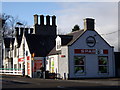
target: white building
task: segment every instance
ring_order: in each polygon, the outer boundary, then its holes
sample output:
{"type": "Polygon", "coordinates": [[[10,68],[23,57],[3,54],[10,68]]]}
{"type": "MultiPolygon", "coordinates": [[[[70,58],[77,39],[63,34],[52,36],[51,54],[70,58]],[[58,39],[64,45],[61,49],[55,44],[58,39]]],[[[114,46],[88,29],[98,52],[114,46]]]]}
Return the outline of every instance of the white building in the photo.
{"type": "MultiPolygon", "coordinates": [[[[13,49],[8,51],[9,54],[12,54],[7,56],[9,57],[7,58],[12,57],[12,61],[9,62],[12,63],[11,68],[15,69],[16,70],[24,71],[25,75],[32,77],[37,77],[37,71],[40,70],[41,67],[46,67],[45,64],[46,57],[48,53],[52,50],[55,45],[56,31],[56,17],[54,16],[50,17],[49,15],[47,16],[46,17],[46,25],[44,22],[44,16],[42,15],[40,15],[40,25],[38,22],[38,15],[34,15],[34,30],[33,32],[33,28],[28,28],[18,27],[14,28],[16,29],[16,33],[14,45],[13,44],[14,48],[13,49]],[[52,25],[50,25],[50,18],[52,18],[52,25]]],[[[9,61],[5,61],[4,64],[9,63],[7,62],[9,61]]],[[[6,65],[9,66],[8,64],[6,65]]],[[[8,68],[10,67],[5,67],[8,68]]],[[[7,54],[6,52],[5,54],[7,54]]]]}
{"type": "Polygon", "coordinates": [[[67,79],[78,78],[93,78],[110,77],[114,77],[115,75],[115,64],[113,47],[108,44],[94,29],[94,19],[89,18],[85,18],[87,19],[84,19],[84,23],[85,27],[84,30],[79,30],[66,35],[58,35],[56,39],[56,47],[49,53],[46,65],[46,70],[47,70],[53,73],[58,73],[60,76],[60,78],[65,78],[63,79],[69,78],[67,79]]]}

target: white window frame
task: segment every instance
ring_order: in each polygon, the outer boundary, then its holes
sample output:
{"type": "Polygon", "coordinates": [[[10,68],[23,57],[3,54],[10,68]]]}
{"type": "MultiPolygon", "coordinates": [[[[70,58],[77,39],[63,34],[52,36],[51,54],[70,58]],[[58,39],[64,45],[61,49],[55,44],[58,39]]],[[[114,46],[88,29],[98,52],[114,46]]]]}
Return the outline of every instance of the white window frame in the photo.
{"type": "Polygon", "coordinates": [[[85,63],[86,59],[85,61],[85,56],[79,55],[74,55],[74,74],[77,76],[81,75],[85,75],[86,73],[86,67],[85,69],[86,65],[86,61],[85,63]],[[75,65],[75,57],[84,57],[84,64],[82,65],[75,65]],[[84,71],[78,74],[75,73],[75,67],[83,67],[84,69],[84,71]]]}
{"type": "Polygon", "coordinates": [[[108,60],[108,56],[98,56],[98,74],[101,74],[99,75],[104,74],[108,74],[109,73],[108,60]],[[99,58],[101,57],[106,57],[107,59],[107,64],[103,65],[100,65],[99,62],[99,58]],[[107,71],[108,72],[104,73],[100,72],[99,67],[106,67],[107,71]]]}

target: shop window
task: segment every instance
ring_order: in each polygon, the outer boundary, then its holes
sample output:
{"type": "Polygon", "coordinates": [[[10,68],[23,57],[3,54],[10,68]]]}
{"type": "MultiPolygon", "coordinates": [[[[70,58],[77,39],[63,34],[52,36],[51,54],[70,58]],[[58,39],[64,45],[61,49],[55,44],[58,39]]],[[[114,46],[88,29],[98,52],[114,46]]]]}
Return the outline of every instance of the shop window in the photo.
{"type": "Polygon", "coordinates": [[[108,73],[108,69],[107,71],[108,65],[108,57],[106,56],[99,56],[98,59],[98,69],[99,73],[108,73]]]}
{"type": "Polygon", "coordinates": [[[75,75],[85,74],[85,56],[74,56],[74,71],[75,75]]]}

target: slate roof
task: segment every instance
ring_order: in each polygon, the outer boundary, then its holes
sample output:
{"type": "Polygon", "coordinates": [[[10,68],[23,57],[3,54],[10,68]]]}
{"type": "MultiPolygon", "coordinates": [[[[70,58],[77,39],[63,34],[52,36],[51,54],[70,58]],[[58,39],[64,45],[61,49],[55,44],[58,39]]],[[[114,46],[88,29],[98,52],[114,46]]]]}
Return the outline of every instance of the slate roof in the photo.
{"type": "Polygon", "coordinates": [[[72,40],[73,36],[74,35],[58,35],[61,39],[61,44],[62,46],[66,45],[72,40]]]}
{"type": "MultiPolygon", "coordinates": [[[[4,38],[5,49],[6,48],[10,48],[10,42],[12,45],[13,46],[15,39],[16,38],[4,38]]],[[[12,49],[13,49],[13,48],[12,47],[12,49]]]]}
{"type": "Polygon", "coordinates": [[[72,45],[82,34],[86,31],[82,30],[79,30],[72,32],[66,35],[72,35],[73,36],[72,40],[66,45],[72,45]]]}
{"type": "Polygon", "coordinates": [[[48,53],[54,48],[55,44],[55,38],[57,37],[48,35],[47,36],[39,35],[32,34],[28,34],[27,36],[26,34],[26,40],[28,44],[29,49],[31,54],[34,53],[35,55],[35,57],[43,57],[47,56],[48,53]]]}
{"type": "MultiPolygon", "coordinates": [[[[57,36],[61,37],[62,41],[61,39],[62,43],[61,45],[63,46],[68,45],[70,45],[76,41],[85,31],[83,30],[77,30],[79,31],[75,31],[70,33],[66,35],[59,35],[57,36]]],[[[53,55],[61,53],[60,49],[59,51],[56,51],[56,45],[50,52],[48,55],[53,55]]]]}
{"type": "Polygon", "coordinates": [[[62,53],[61,52],[61,50],[56,51],[56,45],[49,53],[48,55],[54,55],[62,53]]]}
{"type": "Polygon", "coordinates": [[[21,30],[19,30],[19,28],[18,27],[15,28],[16,29],[16,40],[17,40],[17,48],[19,48],[21,44],[22,38],[23,37],[23,28],[21,30]],[[19,32],[20,31],[20,32],[19,32]]]}
{"type": "Polygon", "coordinates": [[[5,49],[6,48],[10,48],[10,38],[4,38],[5,49]]]}

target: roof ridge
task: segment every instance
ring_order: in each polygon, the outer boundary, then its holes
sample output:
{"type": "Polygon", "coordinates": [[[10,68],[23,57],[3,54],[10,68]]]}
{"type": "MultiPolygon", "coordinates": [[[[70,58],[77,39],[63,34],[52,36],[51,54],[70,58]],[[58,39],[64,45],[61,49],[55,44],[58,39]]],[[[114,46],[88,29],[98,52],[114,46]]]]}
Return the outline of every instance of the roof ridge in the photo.
{"type": "Polygon", "coordinates": [[[73,34],[80,31],[84,31],[84,29],[79,29],[81,30],[78,30],[71,32],[65,35],[73,34]]]}

